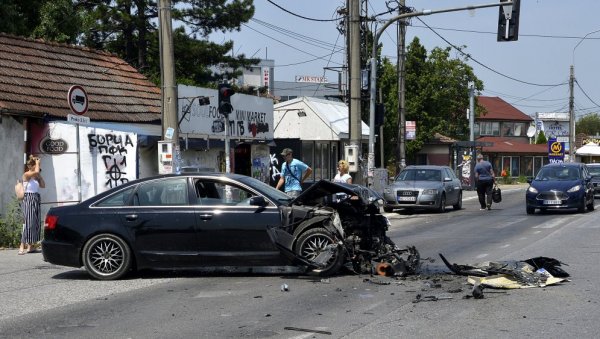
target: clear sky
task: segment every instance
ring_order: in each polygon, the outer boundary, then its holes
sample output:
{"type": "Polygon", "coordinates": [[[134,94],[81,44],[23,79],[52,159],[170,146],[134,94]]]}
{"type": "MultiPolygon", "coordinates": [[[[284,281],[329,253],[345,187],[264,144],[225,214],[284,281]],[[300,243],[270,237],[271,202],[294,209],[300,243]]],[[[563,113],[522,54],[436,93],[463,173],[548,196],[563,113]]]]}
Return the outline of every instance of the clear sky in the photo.
{"type": "MultiPolygon", "coordinates": [[[[476,76],[484,82],[485,89],[481,95],[500,97],[532,117],[537,112],[567,112],[569,100],[569,66],[574,65],[576,81],[574,94],[575,111],[578,118],[586,114],[600,112],[600,8],[600,0],[561,1],[557,0],[522,0],[518,42],[496,42],[498,7],[450,13],[435,14],[412,19],[407,31],[407,46],[416,35],[427,49],[450,46],[441,37],[456,46],[466,46],[465,51],[474,59],[467,62],[474,68],[476,76]]],[[[335,12],[346,5],[344,0],[254,0],[256,11],[253,19],[242,27],[240,32],[211,35],[212,40],[230,39],[234,41],[234,54],[243,53],[248,56],[275,60],[275,81],[294,81],[296,75],[325,76],[332,82],[337,82],[337,73],[324,68],[342,67],[344,58],[344,38],[337,30],[337,21],[326,21],[340,17],[335,12]]],[[[406,0],[406,5],[419,11],[425,9],[435,10],[500,2],[492,0],[406,0]]],[[[380,40],[384,47],[383,54],[396,62],[396,30],[393,24],[383,34],[380,40]]],[[[386,12],[386,0],[371,0],[368,4],[369,15],[386,12]]],[[[385,14],[378,17],[380,25],[397,14],[385,14]]]]}

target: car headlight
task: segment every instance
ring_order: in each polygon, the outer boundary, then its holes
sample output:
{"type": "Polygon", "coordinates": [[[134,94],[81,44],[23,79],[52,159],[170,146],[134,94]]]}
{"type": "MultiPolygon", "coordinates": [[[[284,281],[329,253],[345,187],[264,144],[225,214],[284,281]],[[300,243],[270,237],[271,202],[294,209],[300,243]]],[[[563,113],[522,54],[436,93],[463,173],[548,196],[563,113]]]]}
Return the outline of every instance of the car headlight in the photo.
{"type": "Polygon", "coordinates": [[[538,193],[538,190],[532,186],[531,185],[528,189],[528,192],[533,193],[538,193]]]}
{"type": "Polygon", "coordinates": [[[581,189],[581,185],[577,185],[573,187],[568,190],[567,192],[570,193],[576,192],[580,190],[581,189]]]}
{"type": "Polygon", "coordinates": [[[425,195],[435,195],[439,192],[438,191],[437,189],[427,189],[423,190],[422,194],[425,195]]]}

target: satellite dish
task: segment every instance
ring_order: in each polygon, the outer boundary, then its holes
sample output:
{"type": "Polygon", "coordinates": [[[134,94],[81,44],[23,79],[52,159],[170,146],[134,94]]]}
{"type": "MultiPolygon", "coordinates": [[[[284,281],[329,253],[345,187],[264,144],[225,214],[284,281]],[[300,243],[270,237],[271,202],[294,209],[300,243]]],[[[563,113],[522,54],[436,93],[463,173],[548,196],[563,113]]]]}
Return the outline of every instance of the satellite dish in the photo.
{"type": "Polygon", "coordinates": [[[529,126],[528,130],[527,131],[527,136],[531,138],[532,137],[535,135],[536,129],[534,126],[529,126]]]}

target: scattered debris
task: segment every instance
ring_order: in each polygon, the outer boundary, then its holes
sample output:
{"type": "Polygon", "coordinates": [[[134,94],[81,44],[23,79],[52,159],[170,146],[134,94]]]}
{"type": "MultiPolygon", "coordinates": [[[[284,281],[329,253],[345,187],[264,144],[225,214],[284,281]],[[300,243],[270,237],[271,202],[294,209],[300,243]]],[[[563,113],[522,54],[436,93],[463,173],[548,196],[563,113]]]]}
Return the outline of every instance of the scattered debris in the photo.
{"type": "Polygon", "coordinates": [[[436,296],[432,295],[426,296],[422,296],[421,294],[417,294],[415,298],[412,302],[415,303],[430,301],[434,301],[445,300],[453,299],[453,297],[447,296],[436,296]]]}
{"type": "Polygon", "coordinates": [[[289,292],[289,288],[288,284],[285,283],[281,285],[281,291],[284,292],[289,292]]]}
{"type": "Polygon", "coordinates": [[[483,294],[484,287],[479,284],[474,284],[473,287],[472,291],[472,295],[474,299],[483,299],[484,297],[484,292],[483,294]]]}
{"type": "Polygon", "coordinates": [[[439,254],[446,266],[454,273],[458,275],[468,276],[467,283],[483,287],[512,289],[515,288],[544,287],[566,281],[569,274],[563,270],[560,266],[565,264],[556,259],[545,257],[538,257],[520,261],[516,261],[486,262],[474,265],[466,265],[450,264],[442,254],[439,254]]]}
{"type": "Polygon", "coordinates": [[[363,282],[367,282],[372,284],[381,285],[389,285],[392,283],[388,281],[379,280],[381,279],[364,278],[363,281],[363,282]]]}
{"type": "Polygon", "coordinates": [[[324,278],[319,281],[322,283],[330,284],[328,283],[330,283],[330,279],[328,278],[324,278]]]}
{"type": "Polygon", "coordinates": [[[321,334],[332,335],[332,332],[328,331],[319,330],[313,329],[307,329],[295,327],[284,327],[284,330],[299,331],[303,332],[307,332],[321,334]]]}

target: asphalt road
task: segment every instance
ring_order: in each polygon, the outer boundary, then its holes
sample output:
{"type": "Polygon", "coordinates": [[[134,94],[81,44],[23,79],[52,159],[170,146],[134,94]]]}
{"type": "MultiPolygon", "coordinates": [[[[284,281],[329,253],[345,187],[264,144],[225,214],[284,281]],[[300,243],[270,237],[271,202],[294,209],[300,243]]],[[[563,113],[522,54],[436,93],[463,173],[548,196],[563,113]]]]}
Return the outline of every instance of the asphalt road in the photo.
{"type": "Polygon", "coordinates": [[[503,187],[503,203],[493,205],[492,211],[479,211],[473,192],[466,192],[462,210],[443,213],[388,214],[393,225],[389,233],[398,246],[416,245],[424,259],[421,275],[401,279],[351,275],[337,276],[325,280],[308,276],[274,276],[252,275],[221,276],[196,273],[148,272],[132,275],[125,280],[106,282],[91,280],[83,269],[65,268],[43,263],[41,253],[18,256],[16,250],[0,250],[0,337],[22,337],[73,338],[96,337],[135,338],[178,338],[191,337],[214,338],[388,338],[392,337],[445,338],[515,337],[556,338],[562,337],[593,338],[600,330],[599,291],[600,225],[597,221],[597,211],[580,214],[557,212],[528,216],[525,212],[523,187],[503,187]],[[563,268],[572,275],[571,281],[556,286],[515,290],[484,290],[485,299],[462,299],[471,293],[465,277],[450,275],[437,254],[442,252],[452,263],[469,264],[490,260],[519,260],[539,256],[554,257],[570,265],[563,268]],[[418,294],[449,299],[414,303],[418,294]],[[280,290],[283,283],[289,287],[287,291],[280,290]]]}

